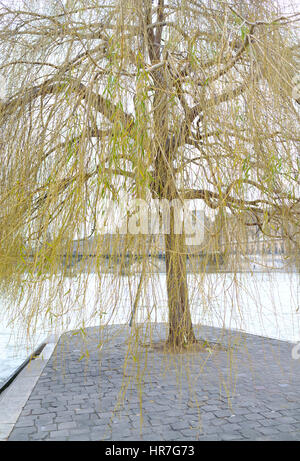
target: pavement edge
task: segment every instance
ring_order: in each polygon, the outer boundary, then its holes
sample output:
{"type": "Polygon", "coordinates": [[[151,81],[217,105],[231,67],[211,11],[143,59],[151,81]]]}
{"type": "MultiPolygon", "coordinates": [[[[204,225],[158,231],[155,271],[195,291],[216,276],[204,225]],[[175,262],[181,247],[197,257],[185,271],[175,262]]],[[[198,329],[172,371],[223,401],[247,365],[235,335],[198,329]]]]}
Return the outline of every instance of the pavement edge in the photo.
{"type": "Polygon", "coordinates": [[[52,335],[44,340],[46,344],[39,356],[29,362],[26,366],[17,376],[7,389],[4,390],[0,395],[0,441],[7,441],[9,436],[21,413],[38,380],[55,349],[61,335],[52,335]]]}

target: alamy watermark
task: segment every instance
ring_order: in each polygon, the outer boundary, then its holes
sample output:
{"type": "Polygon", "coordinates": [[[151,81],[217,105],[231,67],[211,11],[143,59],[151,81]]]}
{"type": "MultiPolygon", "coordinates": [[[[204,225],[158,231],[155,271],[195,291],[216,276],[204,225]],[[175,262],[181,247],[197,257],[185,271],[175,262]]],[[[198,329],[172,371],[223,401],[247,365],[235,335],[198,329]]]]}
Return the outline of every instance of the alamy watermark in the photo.
{"type": "Polygon", "coordinates": [[[296,100],[298,100],[300,97],[300,73],[299,73],[295,75],[292,80],[293,87],[292,90],[292,97],[296,100]]]}
{"type": "Polygon", "coordinates": [[[187,245],[199,245],[203,242],[204,236],[204,210],[190,210],[189,201],[184,201],[177,199],[170,201],[166,199],[160,199],[147,201],[142,199],[134,199],[127,201],[117,202],[109,199],[105,204],[105,208],[103,209],[101,223],[98,220],[97,230],[99,234],[113,234],[150,235],[169,234],[171,231],[171,216],[173,216],[173,230],[174,234],[185,234],[187,245]]]}
{"type": "Polygon", "coordinates": [[[295,360],[299,360],[300,358],[300,341],[299,343],[295,345],[292,349],[292,358],[295,360]]]}
{"type": "Polygon", "coordinates": [[[5,100],[6,94],[6,82],[4,77],[0,73],[0,102],[5,100]]]}

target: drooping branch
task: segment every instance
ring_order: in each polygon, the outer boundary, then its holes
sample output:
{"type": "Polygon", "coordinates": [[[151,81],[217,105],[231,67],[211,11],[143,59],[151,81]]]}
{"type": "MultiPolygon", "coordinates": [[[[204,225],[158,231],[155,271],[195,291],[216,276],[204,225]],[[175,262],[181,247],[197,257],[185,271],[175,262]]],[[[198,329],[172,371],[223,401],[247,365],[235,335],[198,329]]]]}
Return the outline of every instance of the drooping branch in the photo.
{"type": "MultiPolygon", "coordinates": [[[[187,200],[191,200],[200,199],[204,200],[207,205],[211,208],[215,209],[221,206],[237,206],[241,209],[255,207],[256,211],[258,205],[267,205],[271,208],[276,208],[280,210],[282,205],[277,205],[275,201],[268,200],[264,199],[257,199],[251,200],[241,199],[230,196],[228,192],[223,195],[219,193],[213,192],[209,190],[201,189],[197,190],[193,189],[186,189],[188,190],[180,191],[182,197],[187,200]]],[[[300,199],[295,197],[294,201],[299,203],[300,199]]],[[[260,212],[264,212],[262,208],[260,212]]]]}
{"type": "Polygon", "coordinates": [[[64,91],[68,91],[76,94],[83,100],[87,101],[90,106],[94,108],[110,121],[113,122],[116,116],[124,124],[124,128],[130,131],[134,123],[134,119],[133,116],[127,113],[118,105],[118,106],[103,96],[92,91],[82,83],[75,80],[70,83],[63,80],[60,82],[55,82],[51,79],[40,85],[31,88],[23,92],[21,95],[13,97],[7,102],[0,104],[0,123],[6,121],[9,116],[15,113],[17,109],[28,105],[38,98],[42,98],[48,95],[55,95],[64,91]]]}
{"type": "Polygon", "coordinates": [[[204,116],[202,112],[210,110],[215,107],[225,102],[228,102],[233,99],[243,94],[248,89],[250,84],[254,82],[251,78],[233,89],[230,89],[206,101],[195,104],[191,109],[188,115],[188,118],[186,122],[189,126],[198,116],[202,120],[204,116]]]}
{"type": "Polygon", "coordinates": [[[204,81],[197,83],[201,86],[210,84],[215,81],[217,80],[224,75],[237,64],[243,54],[251,42],[252,35],[254,30],[255,25],[251,25],[249,32],[250,33],[247,33],[243,43],[237,51],[236,55],[225,65],[219,70],[214,74],[209,77],[203,82],[204,81]]]}
{"type": "Polygon", "coordinates": [[[229,5],[228,4],[229,9],[238,17],[245,23],[251,26],[267,25],[267,26],[279,24],[282,25],[288,24],[294,22],[300,21],[300,13],[296,13],[291,15],[283,15],[273,19],[269,21],[259,20],[255,21],[255,22],[247,20],[247,19],[242,16],[242,15],[229,5]]]}

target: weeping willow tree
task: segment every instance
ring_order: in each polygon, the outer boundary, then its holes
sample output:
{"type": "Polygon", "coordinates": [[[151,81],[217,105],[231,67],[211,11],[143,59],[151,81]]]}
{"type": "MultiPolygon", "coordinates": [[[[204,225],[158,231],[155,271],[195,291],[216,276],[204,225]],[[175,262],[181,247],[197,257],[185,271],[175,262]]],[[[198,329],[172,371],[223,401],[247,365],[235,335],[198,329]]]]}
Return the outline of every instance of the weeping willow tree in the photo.
{"type": "MultiPolygon", "coordinates": [[[[34,280],[38,298],[40,282],[51,275],[56,279],[55,291],[59,290],[65,274],[58,263],[59,255],[71,256],[73,241],[86,238],[96,232],[108,199],[121,203],[124,198],[190,201],[199,199],[213,215],[223,216],[228,213],[238,219],[241,227],[256,226],[263,232],[276,238],[278,229],[297,246],[297,225],[299,213],[299,159],[297,154],[299,113],[294,89],[297,66],[297,23],[300,14],[282,15],[278,4],[269,1],[169,0],[102,1],[96,0],[79,0],[51,1],[42,6],[35,1],[3,2],[0,11],[0,71],[6,82],[6,91],[0,105],[1,178],[0,187],[0,274],[3,290],[21,289],[27,300],[26,320],[29,324],[42,308],[31,309],[32,292],[22,290],[34,280]],[[30,250],[32,266],[27,265],[30,250]]],[[[167,343],[179,347],[196,342],[191,316],[187,279],[186,234],[176,232],[176,217],[171,207],[169,232],[164,234],[169,333],[167,343]]],[[[141,284],[150,274],[148,252],[144,251],[141,284]]],[[[65,298],[61,301],[65,309],[75,309],[65,298]]],[[[95,258],[103,253],[99,240],[95,258]]],[[[79,275],[83,277],[89,272],[83,265],[79,275]]],[[[224,231],[225,223],[221,218],[220,224],[224,231]]]]}

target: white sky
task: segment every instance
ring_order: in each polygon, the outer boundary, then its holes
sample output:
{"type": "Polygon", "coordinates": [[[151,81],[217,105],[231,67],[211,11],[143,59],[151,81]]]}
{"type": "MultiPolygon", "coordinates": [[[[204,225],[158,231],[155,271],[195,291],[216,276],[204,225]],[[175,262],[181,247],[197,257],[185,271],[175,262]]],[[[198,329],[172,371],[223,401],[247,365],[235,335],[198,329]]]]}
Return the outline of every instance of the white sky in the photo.
{"type": "Polygon", "coordinates": [[[282,7],[283,12],[288,13],[300,12],[300,0],[278,0],[278,3],[283,6],[282,7]]]}

